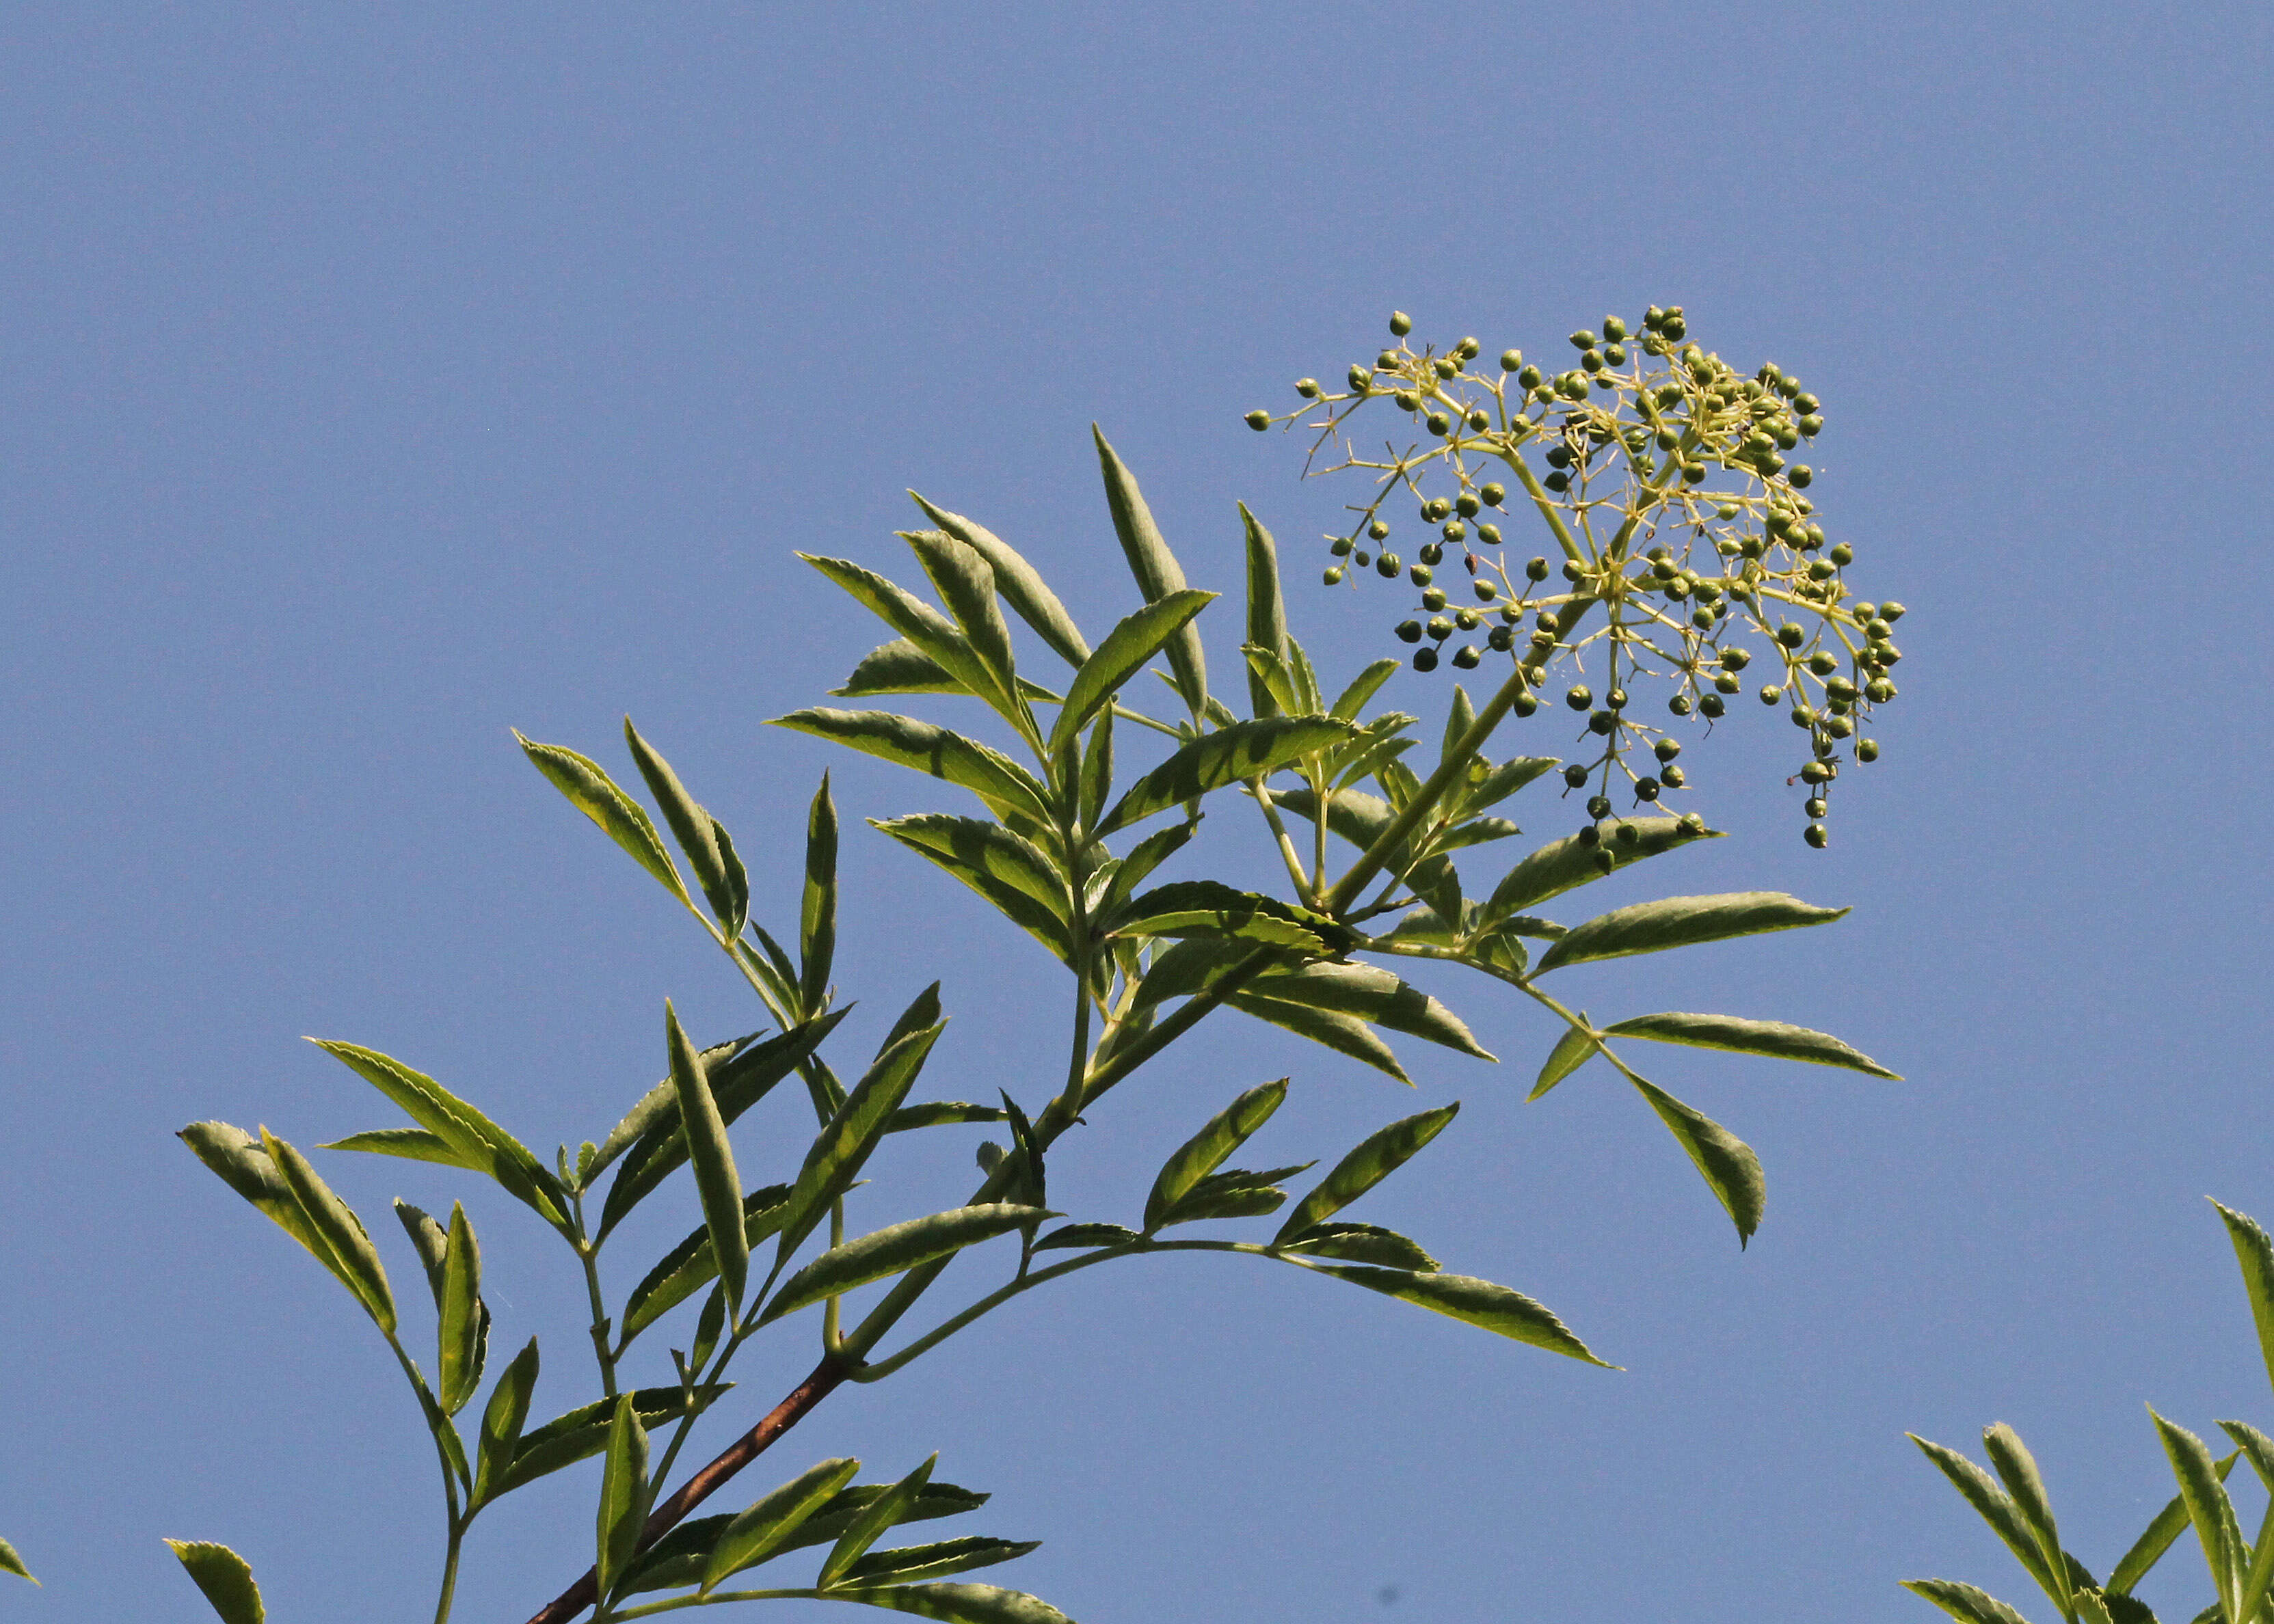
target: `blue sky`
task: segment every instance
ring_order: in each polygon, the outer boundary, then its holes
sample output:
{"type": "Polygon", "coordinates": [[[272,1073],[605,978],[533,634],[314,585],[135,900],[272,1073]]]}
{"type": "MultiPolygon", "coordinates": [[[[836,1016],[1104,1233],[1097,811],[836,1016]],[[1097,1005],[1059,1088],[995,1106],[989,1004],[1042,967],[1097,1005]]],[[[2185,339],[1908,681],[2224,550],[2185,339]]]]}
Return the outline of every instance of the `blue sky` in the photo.
{"type": "MultiPolygon", "coordinates": [[[[2258,612],[2268,447],[2270,18],[2260,6],[2177,6],[898,8],[12,8],[0,28],[0,423],[5,424],[0,1034],[15,1173],[0,1184],[0,1365],[11,1409],[0,1525],[48,1583],[7,1608],[58,1620],[199,1615],[160,1536],[220,1538],[252,1558],[277,1618],[423,1618],[438,1557],[431,1455],[369,1327],[310,1261],[192,1162],[171,1132],[214,1116],[312,1143],[395,1118],[302,1033],[378,1046],[463,1089],[539,1146],[597,1135],[661,1070],[661,1001],[712,1034],[753,1024],[714,954],[520,759],[509,726],[617,760],[627,710],[740,838],[775,921],[793,908],[795,821],[826,766],[850,830],[841,982],[862,1041],[935,974],[954,1020],[926,1083],[947,1098],[1046,1092],[1061,991],[1036,951],[858,820],[949,805],[945,792],[759,724],[822,695],[878,635],[792,552],[840,553],[904,576],[911,485],[1027,549],[1094,634],[1133,604],[1098,493],[1087,425],[1113,437],[1197,584],[1237,590],[1239,498],[1282,537],[1297,632],[1346,670],[1389,648],[1382,602],[1311,585],[1339,500],[1238,416],[1371,353],[1394,306],[1428,336],[1545,350],[1604,313],[1672,302],[1724,357],[1795,369],[1827,403],[1817,499],[1856,544],[1868,590],[1907,602],[1903,693],[1822,854],[1802,847],[1784,739],[1740,726],[1691,754],[1694,802],[1732,834],[1602,895],[1771,888],[1856,909],[1832,929],[1581,972],[1591,1008],[1720,1008],[1832,1029],[1905,1073],[1901,1084],[1671,1050],[1660,1079],[1749,1139],[1768,1166],[1768,1221],[1747,1252],[1641,1103],[1590,1071],[1535,1106],[1520,1100],[1552,1033],[1472,989],[1459,1004],[1504,1066],[1417,1055],[1419,1096],[1291,1039],[1231,1026],[1124,1095],[1054,1172],[1054,1201],[1121,1217],[1166,1151],[1241,1086],[1293,1073],[1278,1140],[1298,1161],[1449,1097],[1463,1117],[1364,1214],[1549,1303],[1625,1372],[1591,1372],[1399,1307],[1215,1259],[1099,1271],[1018,1304],[896,1380],[833,1401],[754,1476],[845,1453],[997,1491],[974,1528],[1048,1543],[1005,1575],[1083,1620],[1927,1619],[1899,1577],[1966,1577],[2030,1608],[2018,1572],[1901,1439],[2012,1421],[2038,1451],[2073,1546],[2105,1568],[2170,1492],[2142,1401],[2195,1427],[2274,1411],[2210,1194],[2273,1219],[2263,845],[2269,644],[2258,612]]],[[[478,1527],[458,1617],[521,1619],[587,1560],[591,1483],[580,1474],[478,1527]]],[[[502,1203],[471,1198],[504,1342],[558,1350],[539,1410],[574,1400],[575,1279],[502,1203]]],[[[442,1169],[330,1157],[326,1172],[368,1214],[458,1194],[442,1169]]],[[[961,1198],[968,1149],[895,1162],[886,1217],[961,1198]]],[[[804,1344],[749,1359],[749,1415],[803,1373],[804,1344]]],[[[1514,816],[1549,834],[1577,816],[1534,789],[1514,816]]],[[[1404,675],[1389,696],[1434,719],[1444,685],[1404,675]]],[[[1239,632],[1222,610],[1202,620],[1222,672],[1239,632]]],[[[797,1154],[751,1126],[743,1168],[797,1154]]]]}

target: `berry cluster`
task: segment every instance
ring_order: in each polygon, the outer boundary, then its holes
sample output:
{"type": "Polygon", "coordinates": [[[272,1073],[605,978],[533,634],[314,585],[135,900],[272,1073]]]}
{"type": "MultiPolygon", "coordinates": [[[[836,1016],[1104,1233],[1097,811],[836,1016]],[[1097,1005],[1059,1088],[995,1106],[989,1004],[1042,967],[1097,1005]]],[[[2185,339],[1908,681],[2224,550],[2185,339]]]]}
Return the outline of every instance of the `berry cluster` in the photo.
{"type": "Polygon", "coordinates": [[[1854,600],[1843,579],[1854,547],[1828,538],[1808,494],[1814,470],[1785,458],[1824,427],[1820,401],[1773,363],[1746,375],[1690,342],[1682,307],[1651,307],[1635,329],[1616,316],[1569,336],[1577,365],[1553,374],[1512,349],[1482,369],[1477,339],[1416,350],[1403,312],[1389,320],[1396,346],[1349,370],[1341,392],[1300,379],[1297,410],[1246,414],[1258,432],[1277,425],[1316,431],[1306,473],[1370,470],[1376,488],[1344,533],[1329,537],[1326,584],[1402,579],[1419,594],[1418,612],[1395,627],[1418,671],[1475,668],[1491,654],[1509,657],[1525,686],[1516,713],[1537,712],[1551,665],[1566,665],[1575,678],[1562,696],[1600,743],[1599,756],[1565,769],[1572,790],[1597,783],[1590,816],[1606,818],[1620,774],[1638,807],[1685,786],[1679,741],[1630,714],[1629,688],[1662,683],[1674,717],[1718,720],[1758,658],[1756,695],[1806,732],[1807,843],[1823,847],[1829,792],[1844,763],[1876,760],[1878,743],[1857,733],[1877,706],[1894,699],[1900,603],[1854,600]],[[1379,457],[1362,455],[1351,436],[1353,417],[1384,401],[1420,432],[1401,451],[1392,439],[1379,457]],[[1512,501],[1536,513],[1561,554],[1510,563],[1501,528],[1512,501]],[[1395,549],[1390,508],[1412,500],[1423,531],[1410,564],[1395,549]],[[1585,680],[1587,659],[1600,654],[1601,695],[1585,680]],[[1750,631],[1766,640],[1759,653],[1737,639],[1750,631]]]}

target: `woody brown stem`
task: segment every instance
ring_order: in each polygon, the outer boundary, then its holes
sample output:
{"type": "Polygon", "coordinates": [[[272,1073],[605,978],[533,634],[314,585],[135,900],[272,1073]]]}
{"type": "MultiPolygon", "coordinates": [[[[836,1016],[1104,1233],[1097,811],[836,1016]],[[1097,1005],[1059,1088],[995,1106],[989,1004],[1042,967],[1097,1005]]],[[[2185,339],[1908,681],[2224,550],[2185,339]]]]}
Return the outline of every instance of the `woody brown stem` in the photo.
{"type": "MultiPolygon", "coordinates": [[[[847,1378],[847,1366],[825,1357],[802,1383],[738,1440],[689,1479],[648,1518],[638,1548],[644,1553],[709,1496],[790,1429],[847,1378]]],[[[531,1617],[527,1624],[565,1624],[598,1600],[597,1569],[591,1569],[554,1600],[531,1617]]]]}

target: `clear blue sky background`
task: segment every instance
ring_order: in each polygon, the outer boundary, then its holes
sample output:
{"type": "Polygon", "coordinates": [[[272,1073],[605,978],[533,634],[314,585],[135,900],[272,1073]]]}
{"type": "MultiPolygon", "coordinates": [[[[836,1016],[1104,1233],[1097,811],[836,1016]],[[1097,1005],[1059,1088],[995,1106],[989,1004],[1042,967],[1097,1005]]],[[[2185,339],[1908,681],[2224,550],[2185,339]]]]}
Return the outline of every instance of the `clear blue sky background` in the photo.
{"type": "MultiPolygon", "coordinates": [[[[1237,588],[1236,497],[1282,535],[1300,632],[1345,668],[1387,648],[1383,602],[1312,584],[1337,500],[1238,415],[1372,352],[1395,305],[1430,335],[1553,350],[1570,328],[1673,301],[1725,357],[1796,369],[1828,402],[1818,497],[1859,552],[1858,583],[1912,606],[1885,762],[1844,786],[1831,852],[1803,849],[1787,732],[1754,711],[1692,756],[1695,802],[1735,835],[1600,895],[1769,887],[1856,909],[1837,928],[1578,974],[1595,1011],[1719,1008],[1831,1028],[1905,1072],[1904,1083],[1668,1050],[1658,1075],[1755,1144],[1770,1174],[1768,1222],[1748,1252],[1632,1094],[1591,1071],[1538,1106],[1519,1101],[1551,1033],[1506,997],[1459,1000],[1503,1067],[1416,1054],[1419,1102],[1464,1099],[1459,1124],[1365,1212],[1554,1305],[1626,1372],[1593,1372],[1391,1304],[1231,1259],[1099,1271],[1005,1312],[897,1381],[833,1401],[768,1466],[845,1452],[998,1491],[974,1529],[1048,1541],[1005,1575],[1092,1624],[1162,1620],[1924,1620],[1899,1577],[1964,1576],[2044,1611],[1901,1432],[1963,1442],[2002,1417],[2036,1445],[2078,1551],[2104,1568],[2170,1491],[2141,1402],[2190,1424],[2274,1412],[2209,1192],[2274,1219],[2265,921],[2269,280],[2268,11],[2188,5],[746,8],[13,6],[0,28],[0,376],[5,421],[0,1025],[11,1175],[0,1184],[0,1522],[48,1584],[0,1594],[9,1617],[80,1620],[200,1616],[160,1536],[224,1539],[252,1559],[280,1620],[425,1618],[439,1552],[432,1459],[383,1350],[340,1291],[169,1137],[209,1115],[313,1141],[399,1119],[299,1034],[361,1040],[436,1073],[542,1146],[597,1134],[660,1071],[663,997],[708,1035],[750,1024],[715,953],[523,763],[508,726],[618,760],[629,710],[742,838],[774,921],[793,906],[791,823],[828,764],[851,827],[842,984],[862,1041],[935,974],[956,1021],[924,1085],[939,1097],[1045,1094],[1063,996],[1036,951],[856,820],[953,804],[953,793],[758,726],[832,687],[878,633],[790,554],[847,553],[904,575],[911,485],[1028,548],[1095,634],[1133,603],[1097,492],[1088,423],[1114,436],[1198,583],[1237,588]]],[[[1126,1217],[1163,1154],[1239,1086],[1295,1073],[1269,1151],[1329,1155],[1417,1098],[1324,1052],[1236,1025],[1122,1094],[1059,1159],[1052,1196],[1085,1216],[1126,1217]]],[[[475,1533],[459,1618],[517,1620],[585,1563],[591,1484],[586,1472],[503,1507],[475,1533]]],[[[477,1198],[501,1347],[545,1339],[544,1413],[584,1396],[566,1253],[477,1198]]],[[[974,1129],[880,1165],[879,1217],[960,1196],[974,1129]]],[[[377,1226],[393,1193],[448,1208],[442,1170],[331,1156],[326,1169],[377,1226]]],[[[805,1369],[805,1332],[744,1364],[746,1419],[805,1369]]],[[[798,1149],[754,1117],[741,1154],[754,1178],[798,1149]]],[[[2202,1605],[2201,1566],[2182,1549],[2158,1597],[2202,1605]]],[[[1535,789],[1516,815],[1549,835],[1577,816],[1535,789]]],[[[1403,676],[1391,696],[1439,715],[1444,684],[1403,676]]],[[[389,1222],[380,1236],[405,1301],[423,1293],[389,1222]]],[[[1209,646],[1228,674],[1238,626],[1216,613],[1209,646]]]]}

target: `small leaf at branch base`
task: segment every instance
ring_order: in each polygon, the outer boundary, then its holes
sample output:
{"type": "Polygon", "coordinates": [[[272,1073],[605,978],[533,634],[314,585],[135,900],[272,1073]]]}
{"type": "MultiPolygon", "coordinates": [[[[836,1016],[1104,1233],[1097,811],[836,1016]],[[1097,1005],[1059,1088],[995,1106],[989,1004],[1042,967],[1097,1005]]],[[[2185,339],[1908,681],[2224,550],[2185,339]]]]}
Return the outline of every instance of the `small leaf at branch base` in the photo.
{"type": "Polygon", "coordinates": [[[1758,1158],[1749,1147],[1707,1116],[1638,1077],[1630,1079],[1687,1153],[1737,1228],[1743,1248],[1758,1228],[1764,1210],[1765,1182],[1758,1158]]]}
{"type": "Polygon", "coordinates": [[[1166,1214],[1269,1118],[1285,1100],[1289,1080],[1284,1078],[1246,1091],[1169,1157],[1158,1173],[1146,1204],[1145,1222],[1148,1231],[1158,1226],[1166,1214]]]}
{"type": "Polygon", "coordinates": [[[559,791],[682,903],[692,900],[647,814],[592,760],[566,748],[534,742],[515,730],[515,736],[529,758],[559,791]]]}
{"type": "Polygon", "coordinates": [[[801,961],[800,990],[804,1014],[809,1019],[825,1007],[836,940],[838,820],[825,771],[809,813],[804,887],[801,916],[801,961]]]}
{"type": "Polygon", "coordinates": [[[1901,1077],[1831,1034],[1785,1023],[1712,1014],[1668,1011],[1631,1018],[1603,1028],[1606,1034],[1634,1036],[1651,1041],[1713,1049],[1852,1069],[1887,1079],[1901,1080],[1901,1077]]]}
{"type": "Polygon", "coordinates": [[[1524,1342],[1606,1368],[1615,1368],[1594,1355],[1550,1310],[1512,1289],[1475,1277],[1404,1270],[1321,1266],[1316,1270],[1524,1342]]]}
{"type": "Polygon", "coordinates": [[[533,1336],[500,1377],[483,1414],[475,1476],[469,1505],[479,1506],[498,1493],[517,1451],[539,1370],[538,1340],[533,1336]]]}
{"type": "Polygon", "coordinates": [[[598,1586],[602,1597],[606,1597],[630,1566],[648,1513],[649,1440],[638,1419],[633,1395],[626,1394],[617,1399],[610,1427],[596,1522],[598,1586]]]}
{"type": "Polygon", "coordinates": [[[1585,1011],[1580,1011],[1578,1026],[1568,1026],[1558,1039],[1543,1064],[1527,1101],[1538,1100],[1572,1074],[1598,1051],[1599,1044],[1585,1011]]]}
{"type": "Polygon", "coordinates": [[[1200,1179],[1150,1227],[1158,1228],[1204,1221],[1265,1216],[1276,1212],[1284,1202],[1288,1193],[1277,1184],[1306,1170],[1313,1162],[1262,1170],[1223,1169],[1200,1179]]]}
{"type": "Polygon", "coordinates": [[[937,1452],[904,1477],[888,1487],[855,1515],[823,1562],[816,1583],[824,1591],[842,1578],[851,1564],[864,1553],[882,1534],[899,1522],[928,1480],[937,1459],[937,1452]]]}
{"type": "Polygon", "coordinates": [[[1039,1548],[1040,1541],[1014,1542],[977,1536],[869,1553],[849,1565],[838,1588],[853,1588],[934,1579],[1016,1560],[1039,1548]]]}
{"type": "Polygon", "coordinates": [[[990,1203],[966,1207],[894,1224],[831,1249],[790,1276],[767,1304],[758,1323],[762,1325],[870,1282],[907,1271],[1051,1215],[1041,1208],[1007,1203],[990,1203]]]}
{"type": "Polygon", "coordinates": [[[746,1285],[749,1260],[742,1189],[726,1127],[696,1051],[677,1020],[670,1001],[666,1000],[666,1038],[681,1127],[719,1278],[725,1286],[730,1308],[738,1311],[746,1285]]]}
{"type": "Polygon", "coordinates": [[[248,1563],[228,1546],[210,1542],[165,1540],[224,1624],[263,1624],[265,1614],[260,1595],[248,1563]]]}
{"type": "Polygon", "coordinates": [[[1105,1222],[1078,1222],[1065,1225],[1038,1240],[1032,1250],[1038,1252],[1053,1249],[1088,1249],[1128,1244],[1141,1238],[1138,1232],[1120,1225],[1105,1222]]]}

